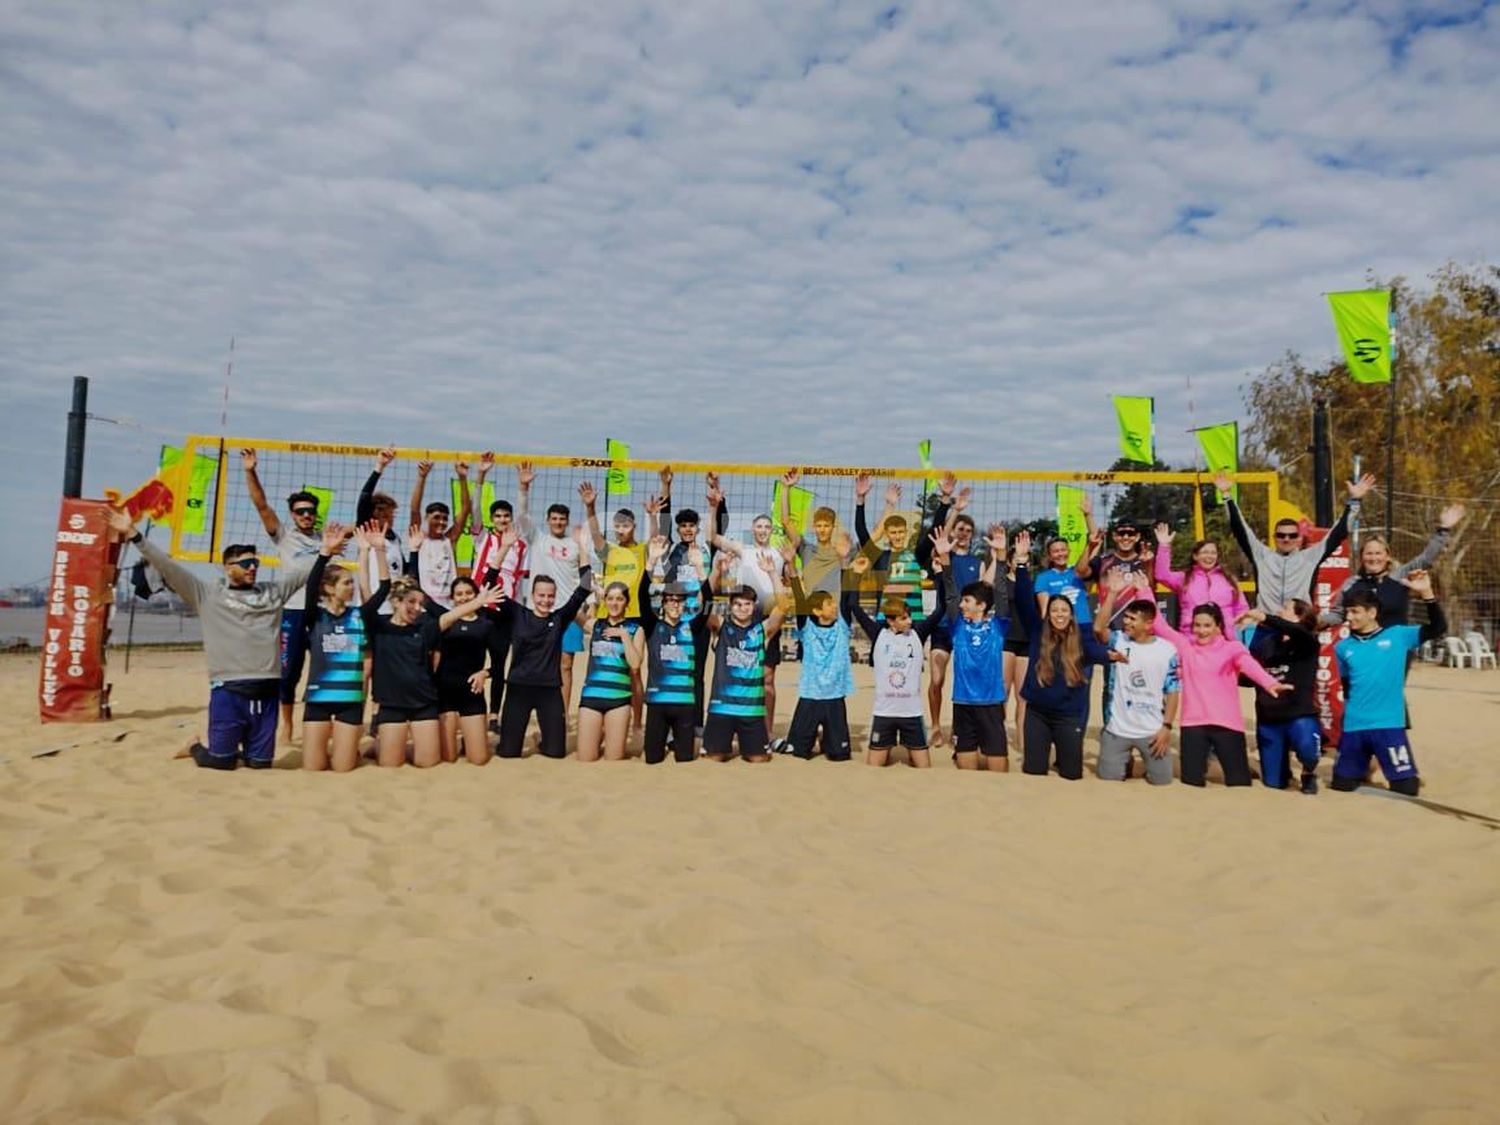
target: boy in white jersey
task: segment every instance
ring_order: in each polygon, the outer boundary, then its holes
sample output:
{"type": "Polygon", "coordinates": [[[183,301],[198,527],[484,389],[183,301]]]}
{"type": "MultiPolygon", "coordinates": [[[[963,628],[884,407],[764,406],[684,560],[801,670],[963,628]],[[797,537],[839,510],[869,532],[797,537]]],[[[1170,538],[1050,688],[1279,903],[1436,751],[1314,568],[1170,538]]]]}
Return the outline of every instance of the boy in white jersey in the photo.
{"type": "MultiPolygon", "coordinates": [[[[875,695],[865,763],[874,766],[887,766],[891,749],[899,742],[907,751],[910,767],[931,768],[929,741],[923,714],[922,672],[924,643],[944,616],[941,610],[914,624],[905,598],[891,596],[881,602],[882,620],[873,619],[860,605],[858,590],[847,592],[844,605],[871,639],[875,695]]],[[[857,565],[869,560],[859,558],[854,569],[868,569],[857,565]]]]}
{"type": "Polygon", "coordinates": [[[423,505],[426,480],[434,465],[432,460],[418,461],[416,478],[409,506],[414,521],[421,512],[425,520],[424,537],[417,551],[417,575],[421,589],[445,611],[454,607],[450,586],[458,576],[454,545],[467,527],[473,501],[468,486],[469,463],[461,460],[455,462],[454,471],[459,483],[460,511],[457,521],[452,521],[452,513],[447,503],[436,501],[423,505]]]}
{"type": "MultiPolygon", "coordinates": [[[[778,602],[780,581],[786,566],[782,553],[770,544],[773,525],[769,515],[758,514],[751,523],[752,543],[747,545],[725,537],[717,530],[720,525],[719,514],[725,498],[716,473],[708,473],[707,503],[709,507],[709,546],[735,558],[738,572],[731,578],[731,585],[749,587],[755,590],[761,612],[768,615],[778,602]]],[[[767,735],[773,732],[776,702],[775,675],[781,660],[781,648],[779,635],[767,647],[764,657],[764,678],[767,735]]]]}
{"type": "Polygon", "coordinates": [[[1097,774],[1103,780],[1124,780],[1128,776],[1134,750],[1139,752],[1145,764],[1147,780],[1153,785],[1170,784],[1174,776],[1170,754],[1171,734],[1181,705],[1179,659],[1176,647],[1157,637],[1153,628],[1158,609],[1143,576],[1114,568],[1107,572],[1104,597],[1093,625],[1096,637],[1127,658],[1123,664],[1115,664],[1112,706],[1101,735],[1097,774]],[[1123,610],[1119,629],[1110,629],[1117,602],[1132,597],[1123,610]]]}

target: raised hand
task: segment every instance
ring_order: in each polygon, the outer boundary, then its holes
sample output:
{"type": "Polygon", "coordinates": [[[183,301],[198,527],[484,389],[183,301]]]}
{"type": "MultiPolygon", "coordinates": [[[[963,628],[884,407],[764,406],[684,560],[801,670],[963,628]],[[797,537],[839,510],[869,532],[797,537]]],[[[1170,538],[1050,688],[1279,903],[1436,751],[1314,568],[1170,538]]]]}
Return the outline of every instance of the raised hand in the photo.
{"type": "Polygon", "coordinates": [[[491,451],[486,451],[479,457],[477,476],[478,480],[482,482],[494,467],[495,463],[495,454],[491,451]]]}
{"type": "Polygon", "coordinates": [[[789,567],[795,567],[796,553],[789,540],[783,540],[776,548],[778,552],[784,561],[785,565],[789,567]]]}
{"type": "Polygon", "coordinates": [[[1430,571],[1422,570],[1413,570],[1403,579],[1403,583],[1414,593],[1423,599],[1431,599],[1435,596],[1432,584],[1430,571]]]}
{"type": "Polygon", "coordinates": [[[504,602],[506,597],[502,587],[497,585],[487,587],[481,590],[477,599],[483,606],[494,607],[504,602]]]}
{"type": "Polygon", "coordinates": [[[902,488],[899,483],[893,482],[887,486],[884,496],[886,505],[891,508],[897,507],[901,500],[902,492],[902,488]]]}
{"type": "Polygon", "coordinates": [[[1160,545],[1170,545],[1173,541],[1175,537],[1175,533],[1171,531],[1170,527],[1165,521],[1159,521],[1154,525],[1154,529],[1156,542],[1160,545]]]}
{"type": "Polygon", "coordinates": [[[1094,504],[1091,494],[1085,491],[1081,494],[1079,506],[1081,511],[1087,516],[1092,516],[1094,513],[1094,504]]]}
{"type": "Polygon", "coordinates": [[[711,490],[720,490],[720,482],[719,473],[709,470],[706,474],[706,487],[711,490]]]}
{"type": "Polygon", "coordinates": [[[781,573],[781,567],[770,555],[758,552],[756,555],[756,560],[761,569],[774,579],[779,577],[781,573]]]}
{"type": "Polygon", "coordinates": [[[1020,563],[1024,565],[1029,559],[1032,546],[1032,537],[1030,531],[1024,528],[1014,536],[1013,543],[1020,563]]]}
{"type": "Polygon", "coordinates": [[[1346,486],[1350,500],[1355,501],[1363,500],[1364,496],[1375,486],[1376,479],[1373,473],[1365,473],[1356,481],[1347,482],[1346,486]]]}
{"type": "Polygon", "coordinates": [[[1004,559],[1007,543],[1007,532],[1003,524],[993,522],[987,530],[987,538],[992,556],[997,559],[1004,559]]]}
{"type": "Polygon", "coordinates": [[[353,530],[335,522],[329,522],[324,527],[321,534],[321,554],[332,556],[341,552],[344,543],[350,536],[353,530]]]}
{"type": "Polygon", "coordinates": [[[256,471],[258,464],[258,455],[256,450],[252,448],[242,448],[240,452],[242,467],[247,473],[256,471]]]}
{"type": "Polygon", "coordinates": [[[966,486],[956,492],[953,502],[954,513],[961,513],[966,510],[969,505],[972,495],[972,487],[966,486]]]}
{"type": "Polygon", "coordinates": [[[662,496],[670,495],[671,486],[674,476],[672,468],[670,464],[665,464],[659,471],[659,479],[662,489],[662,496]]]}
{"type": "Polygon", "coordinates": [[[590,482],[586,481],[579,484],[577,490],[580,500],[586,508],[592,510],[596,502],[596,493],[595,486],[590,482]]]}
{"type": "Polygon", "coordinates": [[[384,550],[386,538],[385,528],[377,522],[372,520],[361,526],[359,533],[358,540],[365,548],[375,550],[384,550]]]}
{"type": "Polygon", "coordinates": [[[501,536],[501,558],[510,551],[521,538],[519,530],[515,525],[511,525],[501,536]]]}
{"type": "Polygon", "coordinates": [[[415,523],[409,526],[407,536],[407,543],[408,551],[417,551],[425,540],[426,538],[420,525],[415,523]]]}
{"type": "Polygon", "coordinates": [[[945,558],[951,553],[951,541],[945,526],[939,526],[934,528],[930,535],[934,548],[934,553],[945,558]]]}
{"type": "Polygon", "coordinates": [[[652,568],[667,554],[669,543],[668,539],[662,535],[655,535],[649,541],[647,547],[647,558],[648,566],[652,568]]]}
{"type": "Polygon", "coordinates": [[[470,465],[468,461],[461,459],[454,461],[454,472],[456,477],[461,481],[466,481],[470,471],[470,465]]]}
{"type": "Polygon", "coordinates": [[[1134,575],[1128,575],[1121,567],[1112,567],[1105,577],[1105,585],[1109,594],[1116,596],[1132,584],[1131,579],[1134,575]]]}
{"type": "Polygon", "coordinates": [[[1213,477],[1214,483],[1219,493],[1226,496],[1230,495],[1234,487],[1234,483],[1228,474],[1222,471],[1217,471],[1213,477]]]}
{"type": "Polygon", "coordinates": [[[1466,506],[1460,502],[1445,507],[1440,514],[1438,523],[1440,527],[1449,530],[1455,527],[1464,517],[1466,513],[1466,506]]]}
{"type": "Polygon", "coordinates": [[[395,460],[397,455],[395,448],[391,446],[387,446],[379,451],[376,456],[376,468],[378,472],[382,472],[395,460]]]}
{"type": "Polygon", "coordinates": [[[419,460],[417,467],[417,473],[420,478],[425,479],[429,474],[434,466],[433,460],[419,460]]]}
{"type": "Polygon", "coordinates": [[[665,506],[665,498],[659,495],[655,495],[647,498],[644,505],[644,509],[647,515],[654,518],[659,515],[665,506]]]}
{"type": "Polygon", "coordinates": [[[840,528],[833,537],[833,543],[840,558],[847,557],[853,545],[853,540],[847,531],[840,528]]]}
{"type": "Polygon", "coordinates": [[[794,487],[800,479],[801,474],[799,469],[794,467],[786,470],[781,477],[781,481],[784,487],[789,488],[794,487]]]}
{"type": "Polygon", "coordinates": [[[855,495],[858,502],[863,502],[868,495],[872,487],[872,482],[868,473],[861,473],[856,476],[854,488],[855,495]]]}
{"type": "Polygon", "coordinates": [[[856,557],[851,563],[849,569],[857,575],[863,576],[871,569],[872,561],[867,555],[861,554],[856,557]]]}
{"type": "Polygon", "coordinates": [[[532,462],[524,461],[518,464],[517,473],[518,487],[523,491],[529,490],[535,479],[536,474],[532,462]]]}
{"type": "Polygon", "coordinates": [[[110,507],[106,509],[106,519],[110,530],[117,538],[124,539],[134,534],[134,522],[128,512],[122,509],[110,507]]]}
{"type": "Polygon", "coordinates": [[[709,508],[716,509],[722,505],[723,501],[723,493],[718,487],[716,481],[709,484],[706,493],[706,501],[709,508]]]}
{"type": "Polygon", "coordinates": [[[955,475],[952,471],[946,471],[940,481],[940,493],[942,498],[946,501],[950,500],[957,486],[957,479],[955,475]]]}

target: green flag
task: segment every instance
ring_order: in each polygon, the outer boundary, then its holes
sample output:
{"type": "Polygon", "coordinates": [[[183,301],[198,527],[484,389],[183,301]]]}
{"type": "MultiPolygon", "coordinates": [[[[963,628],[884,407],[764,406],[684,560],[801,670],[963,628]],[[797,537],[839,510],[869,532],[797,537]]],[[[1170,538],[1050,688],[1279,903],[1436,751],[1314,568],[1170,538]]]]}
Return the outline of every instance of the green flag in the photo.
{"type": "MultiPolygon", "coordinates": [[[[1238,425],[1236,421],[1198,429],[1195,431],[1210,473],[1224,472],[1231,474],[1238,472],[1238,425]]],[[[1237,485],[1230,495],[1237,499],[1237,485]]]]}
{"type": "MultiPolygon", "coordinates": [[[[611,466],[607,473],[606,484],[606,496],[627,496],[631,493],[628,470],[611,466]]],[[[630,448],[628,444],[611,438],[607,440],[607,457],[613,462],[628,460],[630,456],[630,448]]]]}
{"type": "Polygon", "coordinates": [[[1154,399],[1150,397],[1128,396],[1112,396],[1119,427],[1120,446],[1122,454],[1128,460],[1149,465],[1154,463],[1154,399]]]}
{"type": "Polygon", "coordinates": [[[1391,381],[1390,293],[1385,290],[1331,292],[1327,296],[1349,372],[1355,381],[1361,383],[1387,383],[1391,381]]]}
{"type": "MultiPolygon", "coordinates": [[[[200,535],[206,532],[205,522],[208,494],[214,484],[217,470],[217,458],[196,454],[188,481],[186,497],[175,497],[175,516],[180,519],[181,535],[200,535]]],[[[158,472],[165,473],[179,463],[183,455],[183,449],[165,444],[161,449],[158,472]]]]}
{"type": "MultiPolygon", "coordinates": [[[[470,527],[466,527],[455,545],[455,561],[457,566],[468,566],[472,564],[474,548],[474,538],[470,530],[474,516],[470,516],[470,527]]],[[[474,515],[478,516],[480,524],[487,527],[489,520],[489,508],[495,499],[493,483],[486,481],[476,502],[479,506],[474,515]]],[[[455,478],[450,481],[451,506],[455,520],[461,508],[463,499],[461,489],[464,483],[455,478]]]]}
{"type": "Polygon", "coordinates": [[[931,450],[932,444],[931,439],[925,439],[918,442],[919,462],[922,468],[927,471],[926,488],[929,492],[939,487],[940,483],[934,472],[934,468],[931,458],[931,450]]]}
{"type": "Polygon", "coordinates": [[[318,509],[315,521],[315,530],[321,532],[327,520],[333,503],[334,495],[332,490],[320,486],[303,483],[302,490],[312,494],[317,498],[318,509]]]}
{"type": "Polygon", "coordinates": [[[1084,490],[1075,486],[1057,485],[1056,490],[1058,536],[1069,541],[1069,565],[1076,564],[1086,550],[1088,538],[1087,523],[1083,508],[1084,490]]]}
{"type": "MultiPolygon", "coordinates": [[[[788,495],[789,514],[802,536],[810,538],[813,534],[809,521],[815,495],[809,490],[793,485],[788,495]]],[[[771,545],[778,548],[789,540],[781,519],[783,485],[779,480],[774,483],[771,513],[773,527],[771,545]]]]}

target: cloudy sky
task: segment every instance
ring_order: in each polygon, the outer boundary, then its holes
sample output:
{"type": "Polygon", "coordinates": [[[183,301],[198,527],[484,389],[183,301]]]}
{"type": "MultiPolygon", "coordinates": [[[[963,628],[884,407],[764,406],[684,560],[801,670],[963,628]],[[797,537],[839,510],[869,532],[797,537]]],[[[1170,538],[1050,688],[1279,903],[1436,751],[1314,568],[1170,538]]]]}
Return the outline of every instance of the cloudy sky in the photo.
{"type": "Polygon", "coordinates": [[[127,424],[93,426],[85,489],[134,484],[149,471],[161,439],[218,427],[227,342],[236,337],[232,434],[597,454],[606,432],[629,439],[640,457],[829,462],[911,461],[916,437],[932,436],[940,463],[1019,468],[1104,468],[1115,455],[1110,392],[1155,393],[1163,455],[1190,457],[1185,382],[1192,376],[1199,423],[1236,417],[1243,380],[1289,348],[1322,358],[1336,345],[1319,292],[1360,286],[1367,272],[1421,276],[1445,260],[1494,261],[1500,252],[1500,7],[1474,2],[1125,0],[1006,3],[729,0],[703,3],[438,0],[422,4],[4,0],[0,292],[0,499],[11,526],[0,542],[0,581],[39,578],[47,566],[71,376],[92,377],[92,411],[127,424]]]}

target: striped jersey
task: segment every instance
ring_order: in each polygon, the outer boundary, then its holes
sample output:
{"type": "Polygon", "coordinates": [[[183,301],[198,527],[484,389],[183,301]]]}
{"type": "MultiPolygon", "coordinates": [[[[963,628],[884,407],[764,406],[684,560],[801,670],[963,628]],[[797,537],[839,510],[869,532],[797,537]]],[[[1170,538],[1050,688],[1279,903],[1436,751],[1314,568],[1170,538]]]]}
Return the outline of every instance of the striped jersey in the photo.
{"type": "Polygon", "coordinates": [[[591,633],[587,673],[581,691],[581,699],[608,702],[631,699],[631,671],[625,655],[625,644],[623,640],[604,636],[607,630],[622,628],[629,636],[634,636],[641,628],[639,621],[626,620],[614,627],[606,619],[594,622],[591,633]]]}
{"type": "Polygon", "coordinates": [[[693,704],[695,700],[693,678],[696,648],[693,621],[684,617],[674,627],[664,619],[659,619],[647,639],[647,678],[645,698],[647,703],[658,705],[693,704]]]}
{"type": "Polygon", "coordinates": [[[338,616],[319,606],[316,619],[309,629],[309,675],[305,696],[307,702],[321,704],[337,704],[361,702],[365,699],[364,678],[364,660],[367,653],[367,641],[364,621],[358,606],[348,606],[338,616]]]}
{"type": "Polygon", "coordinates": [[[758,611],[749,626],[741,626],[728,619],[720,626],[713,679],[708,709],[710,714],[737,717],[765,717],[763,670],[767,638],[762,618],[758,611]]]}

